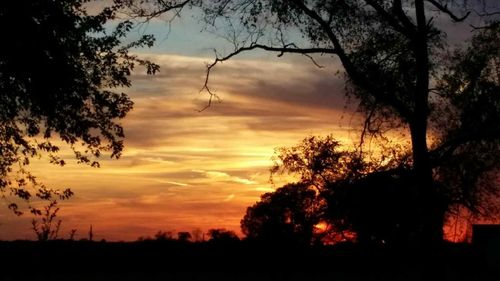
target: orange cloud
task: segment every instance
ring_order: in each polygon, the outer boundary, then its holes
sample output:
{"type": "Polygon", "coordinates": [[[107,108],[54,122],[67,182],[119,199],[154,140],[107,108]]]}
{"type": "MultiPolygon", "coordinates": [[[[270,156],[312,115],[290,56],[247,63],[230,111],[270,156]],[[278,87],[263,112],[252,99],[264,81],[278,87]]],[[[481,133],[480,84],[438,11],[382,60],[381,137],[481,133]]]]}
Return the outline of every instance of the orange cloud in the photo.
{"type": "MultiPolygon", "coordinates": [[[[204,81],[205,64],[209,59],[169,55],[146,55],[162,65],[161,73],[153,77],[135,74],[133,78],[133,87],[128,91],[135,103],[134,110],[122,121],[126,134],[124,156],[118,160],[103,158],[99,170],[79,165],[71,161],[63,168],[48,165],[46,159],[33,162],[32,169],[44,183],[58,187],[71,187],[76,194],[74,198],[62,204],[60,214],[63,221],[61,235],[66,237],[71,229],[78,229],[77,237],[84,238],[91,223],[97,239],[120,240],[133,240],[142,235],[152,235],[159,230],[189,231],[195,228],[207,229],[221,227],[239,232],[239,222],[248,206],[256,202],[261,194],[276,188],[268,182],[272,156],[276,147],[293,145],[307,135],[331,133],[348,145],[358,135],[352,128],[358,122],[349,109],[344,109],[343,84],[339,77],[334,76],[335,64],[325,69],[317,69],[306,60],[292,61],[237,60],[219,65],[211,76],[211,85],[224,100],[201,113],[196,111],[207,103],[207,95],[198,93],[204,81]]],[[[6,208],[1,207],[0,239],[33,238],[27,218],[14,218],[6,208]]]]}

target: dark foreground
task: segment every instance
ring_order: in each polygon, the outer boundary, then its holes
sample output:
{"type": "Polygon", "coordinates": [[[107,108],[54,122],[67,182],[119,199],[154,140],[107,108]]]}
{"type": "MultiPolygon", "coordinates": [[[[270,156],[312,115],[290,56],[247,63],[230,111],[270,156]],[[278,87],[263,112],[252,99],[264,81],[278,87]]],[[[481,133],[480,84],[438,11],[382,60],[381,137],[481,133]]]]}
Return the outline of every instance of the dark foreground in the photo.
{"type": "Polygon", "coordinates": [[[288,246],[264,245],[246,242],[214,243],[183,243],[172,241],[149,241],[126,243],[93,242],[85,241],[54,241],[42,243],[26,241],[0,242],[1,263],[0,280],[142,280],[146,281],[155,280],[247,280],[251,281],[284,280],[312,280],[457,280],[500,280],[500,265],[498,256],[491,256],[491,251],[466,244],[448,244],[429,253],[418,249],[408,250],[399,250],[379,248],[365,248],[351,244],[328,247],[314,247],[304,248],[288,246]]]}

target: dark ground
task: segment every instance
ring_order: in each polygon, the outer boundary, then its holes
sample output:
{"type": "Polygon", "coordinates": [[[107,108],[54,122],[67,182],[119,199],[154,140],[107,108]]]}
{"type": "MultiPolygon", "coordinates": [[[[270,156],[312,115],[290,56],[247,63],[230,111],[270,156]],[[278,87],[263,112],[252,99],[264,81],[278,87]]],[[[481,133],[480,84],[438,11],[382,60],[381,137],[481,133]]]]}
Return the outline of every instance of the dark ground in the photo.
{"type": "Polygon", "coordinates": [[[500,280],[500,265],[481,249],[468,244],[448,244],[439,249],[434,249],[431,254],[418,249],[408,250],[395,250],[380,248],[364,248],[357,245],[347,244],[329,247],[314,247],[304,248],[287,246],[265,245],[247,242],[227,241],[227,243],[183,243],[175,241],[148,241],[127,243],[76,241],[52,241],[43,243],[31,241],[15,241],[13,242],[0,242],[1,264],[1,273],[0,280],[90,280],[198,280],[253,280],[312,280],[457,280],[500,280]]]}

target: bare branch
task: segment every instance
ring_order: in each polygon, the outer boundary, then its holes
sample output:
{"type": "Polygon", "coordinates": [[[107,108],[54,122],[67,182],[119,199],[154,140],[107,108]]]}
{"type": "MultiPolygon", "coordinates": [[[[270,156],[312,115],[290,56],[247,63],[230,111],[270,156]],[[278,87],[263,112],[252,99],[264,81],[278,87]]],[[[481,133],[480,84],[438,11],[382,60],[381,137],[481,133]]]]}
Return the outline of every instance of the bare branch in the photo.
{"type": "Polygon", "coordinates": [[[425,0],[430,3],[434,6],[439,10],[449,15],[451,19],[455,22],[461,22],[465,20],[470,14],[472,12],[468,11],[464,16],[460,17],[456,16],[452,11],[448,9],[447,4],[443,5],[435,0],[425,0]]]}
{"type": "Polygon", "coordinates": [[[324,67],[320,65],[308,54],[336,54],[336,51],[334,49],[324,48],[298,48],[293,44],[285,45],[282,47],[275,47],[259,44],[252,44],[252,45],[245,47],[238,48],[233,52],[223,57],[219,57],[216,52],[216,59],[211,64],[207,65],[207,69],[204,84],[200,92],[206,91],[210,95],[209,100],[206,106],[197,112],[202,112],[211,106],[214,98],[220,101],[220,97],[212,91],[209,85],[209,79],[211,71],[218,63],[221,63],[230,59],[233,57],[245,52],[257,49],[261,49],[267,51],[275,52],[279,52],[278,57],[282,56],[286,53],[291,53],[300,54],[305,56],[309,58],[315,66],[320,68],[324,67]]]}
{"type": "Polygon", "coordinates": [[[365,143],[365,138],[369,129],[371,121],[372,118],[375,112],[376,108],[374,105],[370,110],[368,114],[365,119],[362,132],[361,133],[359,144],[359,156],[362,157],[363,153],[363,147],[365,143]]]}
{"type": "Polygon", "coordinates": [[[478,16],[483,17],[488,17],[498,15],[500,15],[500,11],[489,12],[485,12],[481,13],[477,11],[474,10],[474,11],[478,16]]]}
{"type": "Polygon", "coordinates": [[[206,91],[209,95],[209,99],[206,105],[206,106],[199,110],[196,111],[201,112],[202,112],[209,108],[210,107],[212,103],[214,98],[218,100],[220,103],[220,98],[217,94],[213,93],[211,89],[208,84],[209,83],[209,79],[210,73],[213,67],[215,67],[217,63],[223,61],[218,58],[217,52],[218,51],[214,50],[216,56],[216,60],[211,64],[207,66],[206,76],[205,79],[204,84],[200,92],[206,91]]]}
{"type": "MultiPolygon", "coordinates": [[[[408,26],[408,21],[405,21],[405,26],[403,26],[399,23],[397,19],[395,18],[380,5],[377,1],[371,0],[365,0],[366,3],[375,9],[378,14],[393,28],[397,31],[409,38],[411,38],[413,35],[415,31],[414,27],[412,25],[408,26]]],[[[399,1],[395,1],[396,9],[399,1]]],[[[406,17],[403,12],[403,18],[407,18],[406,17]]],[[[398,19],[402,16],[401,15],[397,17],[399,18],[398,19]]]]}
{"type": "Polygon", "coordinates": [[[496,21],[498,22],[492,22],[492,23],[481,26],[480,26],[471,25],[469,26],[473,28],[473,30],[478,30],[493,29],[500,25],[500,21],[496,21]]]}
{"type": "Polygon", "coordinates": [[[316,61],[311,55],[307,54],[301,54],[304,56],[310,59],[313,64],[317,67],[320,68],[324,68],[324,66],[319,64],[319,63],[316,62],[316,61]]]}
{"type": "Polygon", "coordinates": [[[485,132],[481,134],[462,134],[454,138],[449,139],[430,151],[430,157],[433,162],[433,165],[439,165],[441,160],[446,159],[456,151],[461,146],[470,143],[484,141],[492,141],[496,140],[500,138],[500,133],[491,131],[492,132],[485,132]]]}
{"type": "Polygon", "coordinates": [[[131,8],[136,8],[132,10],[135,14],[128,15],[137,18],[144,18],[148,21],[165,13],[172,11],[176,12],[175,13],[174,17],[180,16],[180,11],[192,0],[185,0],[181,2],[176,4],[167,3],[164,1],[158,1],[163,6],[157,10],[155,10],[148,12],[142,8],[137,6],[131,1],[127,5],[131,8]]]}

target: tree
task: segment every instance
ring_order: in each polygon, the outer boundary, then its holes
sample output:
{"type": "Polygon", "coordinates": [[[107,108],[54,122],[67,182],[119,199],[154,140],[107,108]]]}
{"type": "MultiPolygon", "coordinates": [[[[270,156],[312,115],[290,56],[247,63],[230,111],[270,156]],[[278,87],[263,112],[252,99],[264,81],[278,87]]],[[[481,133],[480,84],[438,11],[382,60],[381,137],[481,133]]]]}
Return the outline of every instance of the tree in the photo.
{"type": "MultiPolygon", "coordinates": [[[[314,218],[314,226],[320,222],[327,225],[327,235],[342,240],[349,234],[359,242],[366,244],[379,243],[397,244],[408,243],[411,238],[417,231],[413,225],[416,218],[415,211],[416,203],[408,187],[413,180],[411,176],[408,152],[392,147],[388,150],[382,152],[379,156],[362,153],[355,149],[349,150],[330,135],[323,137],[307,137],[298,145],[277,150],[274,166],[271,170],[273,177],[284,173],[297,175],[301,178],[297,186],[310,186],[315,192],[310,199],[313,206],[320,206],[320,208],[312,208],[308,205],[294,205],[297,213],[306,212],[310,218],[314,218]]],[[[302,198],[296,195],[290,196],[282,200],[289,203],[282,203],[276,200],[262,201],[258,204],[269,204],[268,209],[273,210],[284,204],[292,204],[294,197],[302,198]]],[[[275,213],[267,211],[263,217],[268,221],[279,218],[275,213]]],[[[277,197],[279,189],[273,194],[266,194],[270,198],[277,197]]],[[[308,229],[308,233],[313,233],[312,229],[308,229]]]]}
{"type": "MultiPolygon", "coordinates": [[[[136,64],[144,66],[150,75],[158,71],[158,66],[128,53],[131,48],[151,46],[154,40],[152,36],[146,35],[134,42],[123,45],[122,41],[133,26],[131,21],[119,22],[111,33],[106,26],[115,19],[116,11],[122,6],[118,3],[94,15],[89,15],[84,6],[90,1],[78,0],[65,0],[61,1],[45,0],[37,1],[21,0],[17,1],[3,1],[0,5],[0,24],[6,27],[3,34],[5,40],[0,49],[0,191],[12,193],[19,198],[26,200],[36,197],[47,200],[68,198],[73,193],[68,189],[61,192],[49,188],[38,182],[28,169],[31,158],[47,154],[52,164],[64,166],[65,162],[57,153],[61,147],[52,141],[57,139],[71,148],[78,162],[99,167],[98,158],[105,152],[110,152],[112,158],[118,158],[123,148],[124,130],[117,120],[124,117],[131,110],[133,103],[127,95],[118,91],[131,85],[129,77],[136,64]]],[[[12,203],[9,207],[19,214],[17,203],[12,203]]],[[[30,207],[34,213],[40,210],[30,207]]]]}
{"type": "MultiPolygon", "coordinates": [[[[435,111],[442,118],[430,117],[436,120],[436,126],[447,129],[441,130],[440,140],[430,153],[435,171],[439,181],[446,184],[445,192],[450,205],[454,206],[455,212],[460,212],[464,209],[473,218],[497,218],[500,211],[500,206],[497,199],[500,194],[498,175],[500,164],[498,160],[500,153],[500,126],[498,122],[500,118],[500,62],[500,27],[498,21],[482,28],[472,39],[468,48],[456,50],[451,54],[444,68],[442,79],[438,81],[437,88],[441,101],[435,111]]],[[[464,214],[454,213],[458,216],[464,214]]]]}
{"type": "Polygon", "coordinates": [[[192,237],[191,233],[183,231],[177,233],[177,237],[178,241],[183,242],[188,242],[190,241],[192,237]]]}
{"type": "Polygon", "coordinates": [[[41,219],[41,224],[38,220],[32,219],[32,228],[35,233],[37,237],[38,241],[42,241],[53,240],[57,239],[59,231],[62,221],[60,220],[55,221],[59,208],[57,205],[57,201],[53,200],[49,205],[45,206],[43,211],[43,215],[41,219]]]}
{"type": "MultiPolygon", "coordinates": [[[[301,214],[305,213],[317,223],[326,223],[331,234],[341,238],[346,234],[354,234],[353,238],[364,244],[387,244],[393,246],[403,246],[413,242],[419,232],[418,226],[415,222],[419,220],[418,203],[411,187],[415,176],[411,168],[411,154],[403,148],[390,147],[376,155],[361,154],[355,149],[348,150],[330,135],[325,137],[308,137],[296,146],[278,149],[272,172],[274,177],[284,173],[296,175],[300,178],[299,183],[289,186],[310,187],[317,192],[307,198],[312,201],[308,204],[295,204],[298,198],[304,198],[290,191],[286,193],[282,191],[286,186],[273,193],[263,195],[261,201],[249,208],[242,222],[243,232],[247,234],[286,237],[280,226],[289,213],[287,208],[294,208],[294,213],[301,214]],[[310,208],[311,205],[322,206],[318,209],[310,208]]],[[[498,164],[495,160],[500,154],[498,150],[480,150],[475,147],[448,155],[442,154],[443,145],[431,150],[431,155],[441,155],[431,162],[434,172],[434,184],[439,188],[446,217],[453,217],[457,209],[466,210],[478,217],[498,216],[498,202],[500,188],[489,177],[498,171],[498,164]],[[485,160],[481,164],[468,160],[460,159],[464,157],[485,160]]],[[[475,143],[461,143],[465,148],[475,143]]],[[[312,234],[310,228],[306,233],[312,234]]]]}
{"type": "Polygon", "coordinates": [[[262,195],[260,201],[248,208],[245,215],[241,221],[241,229],[248,239],[277,243],[290,243],[306,245],[311,245],[319,239],[314,234],[314,228],[320,222],[322,207],[321,201],[317,195],[317,191],[306,183],[298,183],[296,184],[289,184],[282,187],[271,193],[266,193],[262,195]]]}
{"type": "Polygon", "coordinates": [[[328,183],[325,187],[322,195],[326,203],[325,221],[335,226],[335,230],[353,234],[357,242],[367,245],[373,244],[378,245],[385,244],[392,247],[404,247],[411,244],[418,233],[415,223],[419,219],[418,208],[418,203],[410,188],[414,178],[410,169],[399,168],[392,169],[382,169],[367,174],[356,179],[348,178],[328,183]]]}
{"type": "MultiPolygon", "coordinates": [[[[431,155],[427,140],[432,126],[430,118],[433,114],[440,96],[444,96],[439,88],[432,88],[436,81],[446,79],[446,73],[440,66],[443,48],[446,44],[446,34],[438,22],[466,22],[472,11],[488,23],[484,27],[495,32],[498,22],[498,11],[477,11],[464,0],[461,7],[456,1],[438,0],[330,0],[320,1],[298,0],[226,0],[200,1],[146,1],[150,10],[141,8],[142,15],[154,15],[161,12],[161,8],[171,6],[175,3],[184,5],[189,4],[202,8],[208,25],[228,31],[235,48],[233,52],[216,58],[208,68],[205,88],[210,95],[209,105],[214,94],[208,84],[209,71],[218,64],[244,52],[259,49],[283,54],[294,53],[309,56],[313,54],[330,55],[338,58],[344,68],[349,93],[360,100],[360,108],[367,115],[361,142],[366,134],[382,134],[387,127],[408,129],[411,143],[411,163],[415,181],[410,186],[416,199],[419,218],[415,223],[420,231],[417,243],[439,243],[442,239],[445,214],[442,193],[434,182],[431,155]],[[297,32],[303,37],[291,35],[297,32]]],[[[498,44],[489,41],[483,42],[498,50],[498,44]]],[[[485,7],[495,6],[491,0],[485,7]]]]}
{"type": "Polygon", "coordinates": [[[233,231],[227,230],[223,228],[218,228],[214,229],[209,229],[208,231],[209,241],[217,243],[230,243],[234,242],[239,241],[238,237],[233,231]]]}

